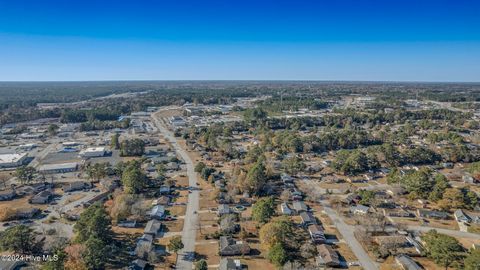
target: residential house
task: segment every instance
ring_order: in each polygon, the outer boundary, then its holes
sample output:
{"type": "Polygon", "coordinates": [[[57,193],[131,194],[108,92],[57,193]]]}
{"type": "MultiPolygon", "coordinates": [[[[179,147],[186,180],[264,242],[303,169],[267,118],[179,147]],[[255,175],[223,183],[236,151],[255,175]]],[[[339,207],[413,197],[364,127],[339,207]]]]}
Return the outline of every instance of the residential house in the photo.
{"type": "Polygon", "coordinates": [[[413,215],[412,213],[402,208],[396,208],[394,209],[382,209],[384,216],[391,217],[402,217],[406,218],[408,217],[412,217],[413,215]]]}
{"type": "Polygon", "coordinates": [[[238,270],[242,269],[242,267],[240,261],[241,260],[236,260],[229,258],[222,258],[220,261],[219,268],[217,269],[222,270],[238,270]]]}
{"type": "Polygon", "coordinates": [[[412,258],[407,255],[403,255],[403,254],[395,257],[395,261],[401,266],[403,270],[422,270],[423,268],[418,265],[412,258]]]}
{"type": "Polygon", "coordinates": [[[245,255],[250,253],[250,249],[249,245],[240,241],[236,242],[233,238],[225,236],[221,236],[223,237],[220,237],[219,246],[219,255],[222,256],[230,256],[245,255]]]}
{"type": "Polygon", "coordinates": [[[300,216],[302,222],[300,223],[304,226],[308,226],[314,224],[316,224],[316,220],[314,216],[311,213],[307,212],[302,212],[301,211],[300,216]]]}
{"type": "Polygon", "coordinates": [[[422,244],[420,242],[413,238],[409,236],[406,236],[407,241],[412,245],[418,254],[423,254],[424,248],[422,244]]]}
{"type": "Polygon", "coordinates": [[[365,215],[369,212],[370,208],[369,207],[364,205],[359,204],[351,207],[350,208],[350,212],[354,214],[361,215],[365,215]]]}
{"type": "Polygon", "coordinates": [[[281,180],[282,180],[284,184],[289,183],[293,183],[294,179],[290,175],[283,173],[281,175],[281,180]]]}
{"type": "Polygon", "coordinates": [[[406,236],[400,235],[388,235],[386,236],[378,236],[374,237],[373,241],[381,247],[387,249],[401,248],[407,246],[411,243],[407,240],[406,236]]]}
{"type": "Polygon", "coordinates": [[[165,214],[165,207],[161,205],[155,205],[151,210],[149,216],[152,218],[160,220],[164,218],[165,214]]]}
{"type": "Polygon", "coordinates": [[[417,212],[417,216],[421,218],[425,218],[442,219],[448,219],[448,213],[440,211],[430,210],[422,209],[418,209],[417,212]]]}
{"type": "Polygon", "coordinates": [[[282,202],[284,203],[281,203],[280,208],[283,215],[292,215],[293,213],[293,211],[291,210],[286,202],[282,202]]]}
{"type": "Polygon", "coordinates": [[[161,232],[162,223],[159,221],[154,219],[147,222],[147,223],[144,230],[144,234],[146,234],[154,236],[154,237],[158,235],[157,234],[161,232]]]}
{"type": "Polygon", "coordinates": [[[17,193],[22,194],[36,194],[52,187],[52,184],[45,182],[39,182],[41,183],[36,183],[24,186],[17,188],[17,193]]]}
{"type": "Polygon", "coordinates": [[[143,270],[147,268],[148,262],[144,260],[140,259],[135,259],[128,268],[128,270],[143,270]]]}
{"type": "Polygon", "coordinates": [[[307,212],[308,210],[308,208],[306,204],[302,201],[294,201],[292,204],[293,208],[296,212],[298,214],[302,212],[307,212]]]}
{"type": "Polygon", "coordinates": [[[137,221],[133,220],[134,221],[129,221],[125,220],[127,221],[122,221],[118,222],[118,226],[120,227],[127,228],[136,228],[137,226],[137,221]]]}
{"type": "Polygon", "coordinates": [[[458,209],[454,212],[454,216],[457,222],[460,223],[469,223],[473,220],[463,211],[464,210],[458,209]]]}
{"type": "Polygon", "coordinates": [[[162,196],[158,198],[154,200],[153,199],[152,205],[163,205],[165,206],[169,204],[171,199],[169,198],[171,197],[166,196],[162,196]]]}
{"type": "Polygon", "coordinates": [[[21,260],[15,260],[11,259],[13,260],[0,260],[0,269],[3,270],[18,270],[22,268],[24,267],[22,266],[26,266],[26,262],[21,260]]]}
{"type": "Polygon", "coordinates": [[[153,238],[151,235],[145,234],[137,241],[137,243],[134,253],[140,258],[144,259],[148,258],[148,254],[153,250],[154,243],[153,245],[153,238]]]}
{"type": "Polygon", "coordinates": [[[152,164],[154,165],[159,164],[167,163],[170,159],[170,157],[164,156],[160,156],[156,157],[153,157],[150,159],[152,164]]]}
{"type": "Polygon", "coordinates": [[[316,259],[317,266],[322,267],[336,267],[340,265],[340,262],[338,254],[333,248],[325,244],[322,244],[317,246],[318,255],[316,259]]]}
{"type": "Polygon", "coordinates": [[[40,209],[36,208],[20,208],[22,209],[17,209],[15,213],[14,219],[30,219],[37,215],[41,213],[40,209]]]}
{"type": "Polygon", "coordinates": [[[232,212],[229,206],[225,204],[220,204],[218,207],[218,216],[222,216],[228,214],[230,214],[232,212]]]}
{"type": "Polygon", "coordinates": [[[53,198],[53,194],[52,192],[48,190],[44,190],[37,194],[32,197],[29,201],[32,204],[45,204],[49,203],[52,199],[53,198]]]}
{"type": "Polygon", "coordinates": [[[159,190],[160,194],[165,195],[166,195],[170,194],[171,190],[171,188],[170,187],[166,185],[162,185],[159,190]]]}
{"type": "Polygon", "coordinates": [[[0,201],[8,201],[14,199],[17,195],[16,191],[13,189],[9,189],[11,190],[1,191],[0,192],[0,201]]]}
{"type": "Polygon", "coordinates": [[[175,162],[168,162],[165,167],[167,170],[174,171],[179,170],[180,168],[179,164],[175,162]]]}
{"type": "Polygon", "coordinates": [[[353,205],[359,203],[359,202],[361,199],[361,197],[357,194],[349,194],[344,200],[343,198],[343,202],[348,205],[353,205]]]}
{"type": "Polygon", "coordinates": [[[214,183],[214,184],[217,189],[221,189],[225,188],[225,183],[221,180],[216,180],[214,183]]]}
{"type": "Polygon", "coordinates": [[[476,181],[471,175],[465,174],[467,175],[463,175],[462,178],[463,182],[472,184],[476,183],[476,181]]]}
{"type": "Polygon", "coordinates": [[[313,242],[319,244],[323,243],[327,240],[326,239],[322,226],[315,224],[311,224],[313,225],[308,226],[308,231],[313,242]]]}
{"type": "Polygon", "coordinates": [[[109,191],[114,191],[118,186],[119,188],[120,184],[118,180],[105,179],[101,179],[103,180],[100,180],[100,184],[103,189],[109,191]]]}
{"type": "Polygon", "coordinates": [[[91,188],[91,184],[87,182],[83,181],[77,181],[69,183],[68,183],[63,186],[62,189],[65,192],[70,192],[82,190],[86,190],[91,188]]]}
{"type": "Polygon", "coordinates": [[[407,191],[403,187],[399,186],[393,186],[386,190],[386,191],[388,194],[395,197],[396,196],[398,196],[406,194],[407,191]]]}

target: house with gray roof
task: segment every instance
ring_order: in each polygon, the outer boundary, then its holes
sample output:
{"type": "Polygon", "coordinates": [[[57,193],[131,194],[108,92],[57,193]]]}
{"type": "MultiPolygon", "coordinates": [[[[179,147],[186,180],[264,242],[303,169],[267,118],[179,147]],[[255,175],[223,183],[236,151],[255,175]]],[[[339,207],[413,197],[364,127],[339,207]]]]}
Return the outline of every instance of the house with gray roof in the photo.
{"type": "Polygon", "coordinates": [[[472,219],[462,210],[461,209],[457,209],[454,213],[454,216],[457,222],[462,223],[467,223],[471,222],[472,219]]]}
{"type": "Polygon", "coordinates": [[[8,201],[14,199],[17,195],[16,191],[14,189],[10,189],[5,191],[0,191],[0,201],[8,201]]]}
{"type": "Polygon", "coordinates": [[[53,198],[53,194],[52,192],[48,190],[44,190],[37,194],[32,197],[29,201],[32,204],[45,204],[49,203],[52,199],[53,198]]]}
{"type": "Polygon", "coordinates": [[[155,205],[151,210],[149,214],[151,218],[154,218],[160,220],[164,218],[165,214],[165,207],[162,205],[155,205]]]}
{"type": "Polygon", "coordinates": [[[418,265],[412,258],[407,255],[403,255],[403,254],[395,257],[395,261],[401,266],[403,270],[422,270],[423,268],[418,265]]]}
{"type": "Polygon", "coordinates": [[[307,212],[302,212],[300,213],[300,217],[302,221],[301,225],[302,224],[304,226],[313,225],[311,224],[316,224],[316,220],[314,216],[311,213],[307,212]]]}
{"type": "Polygon", "coordinates": [[[240,241],[235,241],[232,237],[222,236],[221,238],[220,236],[219,247],[219,255],[222,256],[230,256],[245,255],[250,253],[250,249],[249,245],[240,241]]]}
{"type": "Polygon", "coordinates": [[[236,260],[229,258],[222,258],[219,265],[219,270],[237,270],[242,269],[242,267],[240,261],[241,260],[236,260]]]}
{"type": "Polygon", "coordinates": [[[294,201],[292,204],[293,208],[296,212],[298,214],[302,212],[304,212],[308,211],[308,207],[306,205],[303,201],[294,201]]]}
{"type": "Polygon", "coordinates": [[[157,234],[161,232],[162,223],[159,221],[154,219],[149,221],[148,221],[146,225],[144,230],[144,234],[146,234],[154,236],[154,237],[158,235],[157,234]]]}

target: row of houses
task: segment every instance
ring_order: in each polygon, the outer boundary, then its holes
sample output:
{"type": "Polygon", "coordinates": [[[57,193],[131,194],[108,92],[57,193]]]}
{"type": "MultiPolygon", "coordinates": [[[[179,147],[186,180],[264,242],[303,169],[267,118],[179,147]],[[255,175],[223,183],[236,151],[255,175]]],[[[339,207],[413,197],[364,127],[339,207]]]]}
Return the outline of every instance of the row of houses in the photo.
{"type": "Polygon", "coordinates": [[[286,174],[282,174],[281,179],[284,185],[285,190],[290,190],[290,195],[289,197],[292,202],[290,207],[288,202],[284,202],[280,204],[280,210],[283,215],[299,215],[301,220],[301,224],[308,232],[312,242],[316,245],[318,255],[315,260],[318,267],[321,269],[328,267],[337,267],[341,265],[339,255],[327,242],[324,229],[321,223],[316,218],[309,207],[305,203],[303,200],[303,194],[296,194],[300,196],[292,196],[292,190],[296,191],[294,180],[294,178],[286,174]]]}
{"type": "MultiPolygon", "coordinates": [[[[163,225],[161,221],[165,216],[165,205],[158,204],[158,202],[152,203],[152,207],[148,214],[150,220],[146,224],[142,236],[138,238],[134,252],[135,256],[137,256],[137,259],[133,261],[129,267],[130,270],[142,270],[146,268],[148,264],[148,260],[152,252],[156,254],[166,255],[166,252],[164,248],[158,247],[155,244],[155,239],[161,236],[163,225]]],[[[123,227],[137,227],[137,221],[125,221],[118,224],[123,227]]]]}

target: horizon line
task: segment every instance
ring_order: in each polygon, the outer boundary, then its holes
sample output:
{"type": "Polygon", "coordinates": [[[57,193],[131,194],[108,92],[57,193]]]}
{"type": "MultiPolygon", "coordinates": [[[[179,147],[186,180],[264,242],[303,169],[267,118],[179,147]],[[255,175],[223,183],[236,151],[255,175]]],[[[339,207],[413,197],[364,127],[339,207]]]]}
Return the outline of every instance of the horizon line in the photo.
{"type": "Polygon", "coordinates": [[[102,82],[337,82],[360,83],[446,83],[448,84],[453,83],[476,84],[480,84],[480,81],[439,81],[417,80],[333,80],[311,79],[124,79],[106,79],[104,80],[0,80],[0,84],[3,83],[63,83],[102,82]]]}

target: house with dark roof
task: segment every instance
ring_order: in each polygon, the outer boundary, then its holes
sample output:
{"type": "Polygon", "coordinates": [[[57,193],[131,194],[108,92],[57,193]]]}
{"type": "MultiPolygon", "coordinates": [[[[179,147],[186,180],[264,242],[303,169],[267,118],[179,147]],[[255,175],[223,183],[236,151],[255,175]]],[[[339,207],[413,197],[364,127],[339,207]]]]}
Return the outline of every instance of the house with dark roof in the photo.
{"type": "Polygon", "coordinates": [[[0,201],[8,201],[14,199],[17,195],[16,191],[13,189],[9,189],[11,190],[1,191],[0,192],[0,201]]]}
{"type": "Polygon", "coordinates": [[[301,211],[300,216],[302,222],[300,223],[304,226],[313,225],[311,224],[316,224],[316,219],[311,213],[307,212],[302,212],[301,211]]]}
{"type": "Polygon", "coordinates": [[[36,208],[19,208],[21,209],[17,209],[14,216],[14,219],[30,219],[34,217],[39,214],[41,213],[40,209],[36,208]]]}
{"type": "Polygon", "coordinates": [[[128,268],[128,270],[142,270],[146,269],[147,265],[148,265],[147,261],[140,259],[135,259],[128,268]]]}
{"type": "Polygon", "coordinates": [[[53,198],[53,194],[52,192],[48,190],[44,190],[37,194],[32,197],[29,201],[32,204],[45,204],[49,203],[52,199],[53,198]]]}
{"type": "Polygon", "coordinates": [[[0,260],[0,270],[18,270],[22,268],[24,267],[22,266],[26,266],[26,262],[25,261],[17,260],[0,260]]]}
{"type": "Polygon", "coordinates": [[[395,208],[393,209],[382,209],[384,216],[393,217],[412,217],[413,215],[412,213],[407,210],[403,208],[395,208]]]}
{"type": "Polygon", "coordinates": [[[250,253],[250,249],[249,245],[240,241],[235,241],[232,237],[222,236],[221,238],[220,236],[219,247],[219,255],[222,256],[228,256],[245,255],[250,253]]]}
{"type": "Polygon", "coordinates": [[[293,183],[294,179],[294,178],[289,175],[285,173],[282,173],[280,177],[284,184],[287,183],[293,183]]]}
{"type": "Polygon", "coordinates": [[[317,266],[322,267],[335,267],[340,265],[340,261],[339,258],[338,253],[329,246],[324,244],[322,244],[317,246],[318,255],[316,259],[317,266]]]}
{"type": "Polygon", "coordinates": [[[343,199],[343,203],[350,205],[353,204],[357,204],[361,199],[361,197],[357,194],[351,194],[349,195],[345,198],[343,199]]]}
{"type": "Polygon", "coordinates": [[[159,190],[160,194],[165,195],[166,195],[170,194],[171,190],[172,189],[168,186],[164,185],[162,185],[159,190]]]}
{"type": "Polygon", "coordinates": [[[319,244],[324,243],[326,239],[323,228],[319,225],[317,224],[313,224],[309,226],[308,227],[308,231],[313,242],[319,244]]]}
{"type": "Polygon", "coordinates": [[[417,212],[418,217],[423,218],[427,218],[440,219],[445,220],[443,219],[448,219],[448,214],[447,212],[431,210],[422,209],[418,209],[417,212]]]}
{"type": "Polygon", "coordinates": [[[152,235],[146,234],[143,235],[138,239],[136,247],[134,253],[140,258],[144,259],[148,258],[148,254],[153,250],[153,239],[152,235]]]}
{"type": "Polygon", "coordinates": [[[31,195],[36,194],[42,191],[52,188],[52,184],[46,182],[42,182],[40,183],[36,183],[19,187],[16,190],[18,195],[31,195]]]}

